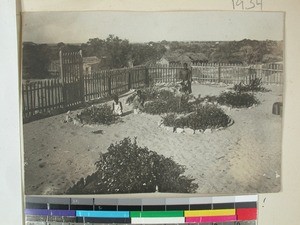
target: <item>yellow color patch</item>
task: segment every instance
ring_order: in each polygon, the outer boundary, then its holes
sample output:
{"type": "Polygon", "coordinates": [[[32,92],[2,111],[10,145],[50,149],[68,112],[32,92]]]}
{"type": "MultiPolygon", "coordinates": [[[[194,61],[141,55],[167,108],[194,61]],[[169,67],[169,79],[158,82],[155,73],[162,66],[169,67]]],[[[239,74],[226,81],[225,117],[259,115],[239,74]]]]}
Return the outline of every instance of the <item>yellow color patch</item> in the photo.
{"type": "Polygon", "coordinates": [[[215,210],[194,210],[184,211],[184,216],[187,217],[191,217],[208,216],[228,216],[237,214],[235,209],[217,209],[215,210]]]}

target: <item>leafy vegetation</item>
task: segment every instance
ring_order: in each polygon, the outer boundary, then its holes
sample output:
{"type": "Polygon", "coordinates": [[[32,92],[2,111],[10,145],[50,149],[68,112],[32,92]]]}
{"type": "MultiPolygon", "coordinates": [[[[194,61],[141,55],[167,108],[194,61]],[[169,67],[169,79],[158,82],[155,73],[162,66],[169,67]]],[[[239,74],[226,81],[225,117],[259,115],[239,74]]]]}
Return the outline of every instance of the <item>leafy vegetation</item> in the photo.
{"type": "Polygon", "coordinates": [[[67,191],[67,194],[88,194],[131,193],[144,193],[155,192],[158,188],[158,192],[194,193],[198,187],[198,185],[193,183],[194,179],[184,176],[185,168],[171,159],[150,150],[146,147],[139,147],[135,138],[132,142],[130,138],[126,138],[115,144],[111,144],[106,153],[100,155],[99,159],[95,164],[97,168],[97,171],[85,179],[83,178],[67,191]]]}
{"type": "MultiPolygon", "coordinates": [[[[163,124],[167,126],[176,127],[182,127],[180,128],[188,127],[195,130],[204,130],[208,128],[212,128],[225,127],[229,125],[231,121],[230,119],[216,104],[220,98],[217,96],[207,96],[203,98],[199,97],[195,98],[189,95],[176,96],[176,94],[170,90],[162,89],[161,90],[152,88],[149,88],[144,90],[143,92],[145,96],[149,95],[148,100],[145,104],[144,108],[144,112],[149,114],[158,115],[167,113],[167,115],[163,116],[163,124]],[[205,104],[209,102],[211,104],[205,104]]],[[[132,102],[134,97],[130,96],[127,100],[128,103],[132,102]]]]}
{"type": "Polygon", "coordinates": [[[262,83],[261,78],[255,78],[251,80],[250,80],[249,84],[243,84],[241,81],[239,84],[235,84],[233,88],[235,92],[246,92],[250,91],[255,92],[264,92],[268,91],[264,86],[263,88],[262,83]]]}
{"type": "Polygon", "coordinates": [[[86,108],[78,115],[78,116],[82,123],[91,124],[104,124],[108,125],[116,121],[116,118],[112,111],[111,107],[106,104],[101,105],[96,107],[94,106],[86,108]]]}
{"type": "Polygon", "coordinates": [[[134,65],[145,65],[157,62],[162,56],[187,53],[194,55],[203,55],[203,58],[210,63],[241,63],[245,64],[264,63],[268,63],[282,61],[283,57],[283,41],[259,41],[246,39],[239,41],[209,42],[201,42],[197,41],[191,42],[166,41],[142,43],[131,43],[127,40],[110,34],[106,39],[92,38],[85,43],[73,44],[69,44],[61,42],[57,44],[37,44],[30,42],[23,43],[23,74],[24,78],[34,78],[43,79],[48,77],[48,67],[51,62],[59,59],[59,50],[66,52],[82,50],[84,57],[97,56],[101,61],[101,68],[106,69],[127,67],[130,61],[134,65]]]}
{"type": "Polygon", "coordinates": [[[32,43],[31,44],[27,44],[23,46],[23,69],[22,74],[23,78],[41,78],[39,79],[47,78],[49,75],[48,71],[48,67],[50,63],[50,58],[48,54],[49,50],[48,46],[44,44],[43,45],[39,45],[32,43]]]}
{"type": "MultiPolygon", "coordinates": [[[[146,101],[150,101],[159,99],[162,100],[166,101],[167,100],[174,97],[174,93],[172,91],[164,89],[161,89],[153,87],[148,87],[150,88],[145,88],[142,90],[142,94],[145,100],[146,101]]],[[[133,101],[136,95],[136,93],[134,93],[126,99],[126,103],[129,104],[131,104],[133,101]]]]}
{"type": "Polygon", "coordinates": [[[222,105],[225,105],[237,108],[249,107],[259,103],[258,99],[252,94],[248,93],[236,92],[222,92],[218,98],[218,103],[222,105]]]}
{"type": "Polygon", "coordinates": [[[224,127],[226,127],[232,122],[228,115],[225,114],[222,109],[218,108],[217,106],[212,104],[207,104],[209,105],[199,105],[195,111],[195,112],[189,114],[185,116],[173,114],[169,114],[163,117],[163,123],[164,125],[173,127],[178,128],[183,128],[187,127],[193,129],[194,131],[197,130],[203,130],[224,127]]]}

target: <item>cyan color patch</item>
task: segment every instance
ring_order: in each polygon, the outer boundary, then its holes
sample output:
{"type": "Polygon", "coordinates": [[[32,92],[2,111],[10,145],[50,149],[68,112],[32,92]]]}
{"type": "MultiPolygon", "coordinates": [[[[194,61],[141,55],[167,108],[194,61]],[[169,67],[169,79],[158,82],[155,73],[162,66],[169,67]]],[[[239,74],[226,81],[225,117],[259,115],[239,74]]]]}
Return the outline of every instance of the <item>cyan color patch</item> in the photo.
{"type": "Polygon", "coordinates": [[[79,217],[86,217],[103,218],[129,218],[129,211],[88,211],[76,210],[76,216],[79,217]]]}

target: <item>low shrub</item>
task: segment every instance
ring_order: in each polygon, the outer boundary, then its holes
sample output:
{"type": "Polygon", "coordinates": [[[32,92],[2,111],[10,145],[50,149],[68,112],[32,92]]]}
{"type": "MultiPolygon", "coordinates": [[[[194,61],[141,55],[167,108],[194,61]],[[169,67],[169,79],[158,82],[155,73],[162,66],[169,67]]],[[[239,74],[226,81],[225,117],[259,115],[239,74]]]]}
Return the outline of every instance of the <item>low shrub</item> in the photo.
{"type": "Polygon", "coordinates": [[[241,81],[239,84],[235,84],[233,88],[234,91],[239,92],[250,92],[248,91],[257,92],[265,92],[269,91],[269,90],[263,87],[262,84],[261,78],[255,78],[250,80],[249,84],[243,84],[241,81]]]}
{"type": "Polygon", "coordinates": [[[175,112],[179,110],[179,98],[178,100],[174,99],[171,99],[167,101],[161,100],[152,101],[146,102],[146,103],[144,107],[144,112],[148,113],[149,114],[156,115],[171,112],[175,112]]]}
{"type": "Polygon", "coordinates": [[[199,103],[195,101],[193,102],[189,102],[189,96],[184,95],[175,97],[174,95],[165,99],[165,100],[160,98],[156,100],[152,101],[146,102],[144,108],[144,112],[148,113],[149,114],[157,115],[167,113],[172,113],[170,112],[177,113],[186,113],[191,112],[195,109],[195,105],[199,103]]]}
{"type": "MultiPolygon", "coordinates": [[[[168,114],[162,117],[163,123],[166,126],[175,127],[175,120],[177,119],[178,115],[179,114],[172,113],[168,113],[168,114]]],[[[180,127],[182,126],[178,126],[176,127],[180,127]]]]}
{"type": "Polygon", "coordinates": [[[169,90],[163,89],[159,91],[156,98],[161,100],[168,101],[169,99],[173,99],[175,96],[174,97],[174,92],[173,92],[169,90]]]}
{"type": "MultiPolygon", "coordinates": [[[[161,90],[157,88],[153,87],[149,87],[151,88],[146,88],[142,90],[142,94],[145,101],[150,101],[159,99],[164,100],[168,99],[168,97],[172,97],[173,95],[173,93],[171,91],[162,89],[161,90]]],[[[131,105],[136,95],[136,93],[134,93],[126,99],[126,103],[131,105]]]]}
{"type": "Polygon", "coordinates": [[[259,103],[258,99],[252,94],[248,93],[236,92],[224,92],[219,95],[218,100],[217,100],[219,104],[224,105],[225,105],[237,108],[248,107],[252,106],[259,103]]]}
{"type": "Polygon", "coordinates": [[[81,113],[78,116],[81,121],[81,122],[89,124],[104,124],[108,125],[114,122],[115,122],[116,118],[112,111],[111,107],[106,104],[104,104],[96,107],[94,106],[83,109],[81,113]]]}
{"type": "Polygon", "coordinates": [[[121,193],[144,193],[155,192],[157,186],[159,192],[170,192],[191,193],[195,192],[199,185],[193,183],[194,179],[184,176],[185,168],[171,159],[150,150],[146,147],[139,147],[135,138],[132,142],[130,138],[126,138],[115,144],[111,144],[106,153],[102,154],[97,162],[95,163],[97,170],[96,172],[84,179],[83,178],[67,191],[67,194],[98,194],[121,193]]]}
{"type": "Polygon", "coordinates": [[[213,128],[226,127],[231,123],[231,121],[230,117],[223,112],[223,110],[212,104],[213,105],[199,105],[195,111],[195,112],[184,115],[169,114],[163,117],[163,123],[164,125],[178,128],[178,127],[182,128],[186,127],[190,128],[194,130],[204,130],[209,128],[213,128]]]}

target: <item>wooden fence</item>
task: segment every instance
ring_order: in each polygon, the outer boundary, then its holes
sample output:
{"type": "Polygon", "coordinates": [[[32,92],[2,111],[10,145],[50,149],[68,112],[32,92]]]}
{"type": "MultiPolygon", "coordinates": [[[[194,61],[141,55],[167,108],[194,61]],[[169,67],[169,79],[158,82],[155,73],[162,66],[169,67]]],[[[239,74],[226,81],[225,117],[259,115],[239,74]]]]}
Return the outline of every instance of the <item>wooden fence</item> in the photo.
{"type": "Polygon", "coordinates": [[[26,82],[22,84],[23,118],[29,118],[35,115],[40,114],[47,113],[54,110],[63,108],[64,103],[62,93],[62,84],[60,79],[53,79],[51,80],[47,80],[30,82],[26,82]]]}
{"type": "Polygon", "coordinates": [[[147,69],[144,67],[136,67],[134,68],[119,69],[109,70],[103,70],[96,73],[89,74],[84,76],[84,93],[85,101],[89,101],[94,99],[107,97],[113,94],[119,94],[127,91],[131,89],[141,88],[148,84],[147,77],[147,69]]]}
{"type": "MultiPolygon", "coordinates": [[[[120,94],[132,89],[142,88],[142,87],[159,83],[172,83],[180,80],[179,76],[179,72],[182,67],[149,66],[151,67],[139,67],[99,71],[96,73],[85,75],[83,78],[84,85],[83,98],[85,102],[97,99],[105,98],[113,94],[120,94]]],[[[241,82],[247,83],[254,78],[261,78],[264,84],[283,84],[283,68],[278,65],[257,65],[249,66],[221,64],[198,64],[192,66],[192,78],[200,83],[214,82],[216,83],[221,82],[229,84],[233,84],[241,82]]],[[[28,82],[24,82],[22,85],[23,111],[23,118],[28,119],[36,115],[46,114],[54,110],[66,109],[66,103],[63,94],[65,88],[61,79],[55,78],[56,79],[28,82]]]]}
{"type": "Polygon", "coordinates": [[[266,66],[267,65],[257,65],[245,66],[241,65],[221,64],[202,64],[198,65],[192,66],[192,73],[193,79],[198,81],[202,83],[205,82],[216,82],[220,83],[220,82],[228,84],[234,84],[242,82],[246,84],[252,79],[256,78],[260,78],[263,84],[283,84],[283,70],[281,65],[274,64],[266,66]]]}
{"type": "MultiPolygon", "coordinates": [[[[281,64],[270,64],[256,65],[246,66],[238,64],[215,64],[217,63],[205,64],[198,63],[196,64],[191,64],[191,67],[193,80],[197,81],[200,83],[212,83],[210,82],[219,83],[234,84],[242,82],[245,83],[249,83],[250,80],[256,78],[261,78],[264,85],[265,84],[283,84],[283,68],[281,64]]],[[[182,67],[178,65],[173,67],[161,66],[153,66],[148,67],[148,69],[150,78],[154,84],[159,83],[168,83],[175,82],[180,80],[179,72],[182,67]]]]}
{"type": "MultiPolygon", "coordinates": [[[[99,71],[98,73],[88,74],[83,78],[84,86],[83,97],[85,102],[97,99],[108,97],[113,94],[120,94],[132,89],[141,88],[149,84],[147,69],[144,67],[137,67],[135,68],[131,68],[108,70],[99,71]]],[[[56,79],[45,80],[39,81],[23,82],[22,87],[23,119],[27,120],[38,115],[46,114],[45,115],[58,110],[64,110],[74,105],[69,104],[65,101],[70,98],[64,98],[64,88],[70,88],[57,77],[56,79]]]]}
{"type": "Polygon", "coordinates": [[[152,84],[161,83],[168,83],[175,82],[179,80],[179,72],[182,68],[183,67],[175,66],[177,67],[158,66],[149,66],[148,69],[149,76],[152,84]]]}

